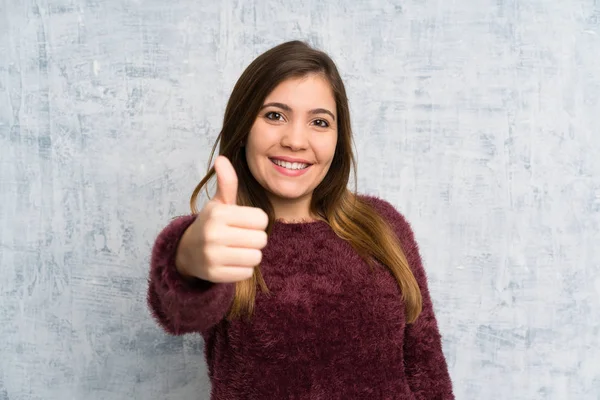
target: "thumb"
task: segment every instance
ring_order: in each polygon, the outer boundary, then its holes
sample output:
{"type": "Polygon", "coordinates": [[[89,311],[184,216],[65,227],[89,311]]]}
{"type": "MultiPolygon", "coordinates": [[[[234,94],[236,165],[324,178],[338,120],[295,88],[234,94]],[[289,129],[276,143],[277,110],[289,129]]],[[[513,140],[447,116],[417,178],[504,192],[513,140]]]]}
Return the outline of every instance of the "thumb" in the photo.
{"type": "Polygon", "coordinates": [[[229,160],[224,156],[218,156],[215,161],[214,166],[217,177],[217,190],[214,199],[224,204],[235,205],[237,202],[238,178],[234,168],[229,160]]]}

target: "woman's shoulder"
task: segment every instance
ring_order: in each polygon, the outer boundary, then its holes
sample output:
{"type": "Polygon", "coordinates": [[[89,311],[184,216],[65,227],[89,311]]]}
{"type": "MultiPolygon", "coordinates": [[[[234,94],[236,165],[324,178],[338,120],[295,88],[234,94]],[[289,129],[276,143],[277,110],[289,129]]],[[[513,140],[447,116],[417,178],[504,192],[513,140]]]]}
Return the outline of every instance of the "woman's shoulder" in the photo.
{"type": "Polygon", "coordinates": [[[362,193],[357,193],[357,197],[362,200],[370,204],[378,209],[378,211],[383,210],[388,212],[393,211],[398,212],[394,206],[387,200],[381,197],[372,194],[362,193]]]}
{"type": "Polygon", "coordinates": [[[376,195],[360,193],[356,195],[362,201],[367,203],[377,210],[384,218],[393,220],[399,218],[405,219],[401,212],[389,201],[376,195]]]}
{"type": "Polygon", "coordinates": [[[357,194],[358,198],[372,206],[381,216],[385,220],[393,227],[396,233],[400,238],[404,238],[412,240],[414,239],[412,228],[406,217],[389,201],[378,196],[367,194],[362,194],[357,194]]]}

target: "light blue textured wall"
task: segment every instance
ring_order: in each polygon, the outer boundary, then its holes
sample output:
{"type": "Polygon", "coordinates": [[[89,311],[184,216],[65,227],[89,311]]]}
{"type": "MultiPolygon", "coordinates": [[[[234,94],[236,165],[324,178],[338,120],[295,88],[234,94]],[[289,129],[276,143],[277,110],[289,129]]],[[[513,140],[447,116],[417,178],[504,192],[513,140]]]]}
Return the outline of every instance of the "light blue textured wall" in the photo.
{"type": "Polygon", "coordinates": [[[0,400],[201,399],[209,395],[201,338],[167,338],[149,317],[145,301],[149,252],[157,232],[175,215],[187,212],[189,195],[205,167],[209,147],[218,132],[228,94],[241,71],[257,54],[285,40],[303,38],[331,53],[346,80],[352,108],[359,164],[359,191],[384,196],[408,216],[420,242],[444,340],[444,346],[458,399],[600,399],[600,129],[600,3],[596,0],[455,0],[252,1],[172,0],[0,0],[0,400]]]}

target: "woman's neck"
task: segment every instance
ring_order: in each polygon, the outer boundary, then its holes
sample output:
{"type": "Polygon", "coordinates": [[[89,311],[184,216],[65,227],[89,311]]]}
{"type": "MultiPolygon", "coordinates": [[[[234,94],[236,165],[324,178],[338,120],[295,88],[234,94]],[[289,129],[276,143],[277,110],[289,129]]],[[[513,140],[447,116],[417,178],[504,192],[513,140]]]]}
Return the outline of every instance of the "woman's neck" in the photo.
{"type": "Polygon", "coordinates": [[[272,205],[276,220],[287,223],[308,222],[313,222],[316,220],[323,219],[316,215],[312,214],[310,211],[310,197],[298,199],[285,199],[272,197],[270,200],[272,205]]]}

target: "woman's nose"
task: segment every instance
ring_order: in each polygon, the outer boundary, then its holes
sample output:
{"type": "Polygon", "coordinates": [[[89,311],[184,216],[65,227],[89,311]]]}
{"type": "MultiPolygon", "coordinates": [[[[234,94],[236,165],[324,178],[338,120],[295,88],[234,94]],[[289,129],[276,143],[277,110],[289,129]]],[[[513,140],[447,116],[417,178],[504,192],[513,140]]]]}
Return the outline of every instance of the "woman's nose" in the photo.
{"type": "Polygon", "coordinates": [[[287,129],[285,129],[284,133],[281,139],[281,145],[289,148],[293,150],[300,150],[305,149],[308,145],[308,128],[301,123],[295,123],[289,125],[287,129]]]}

